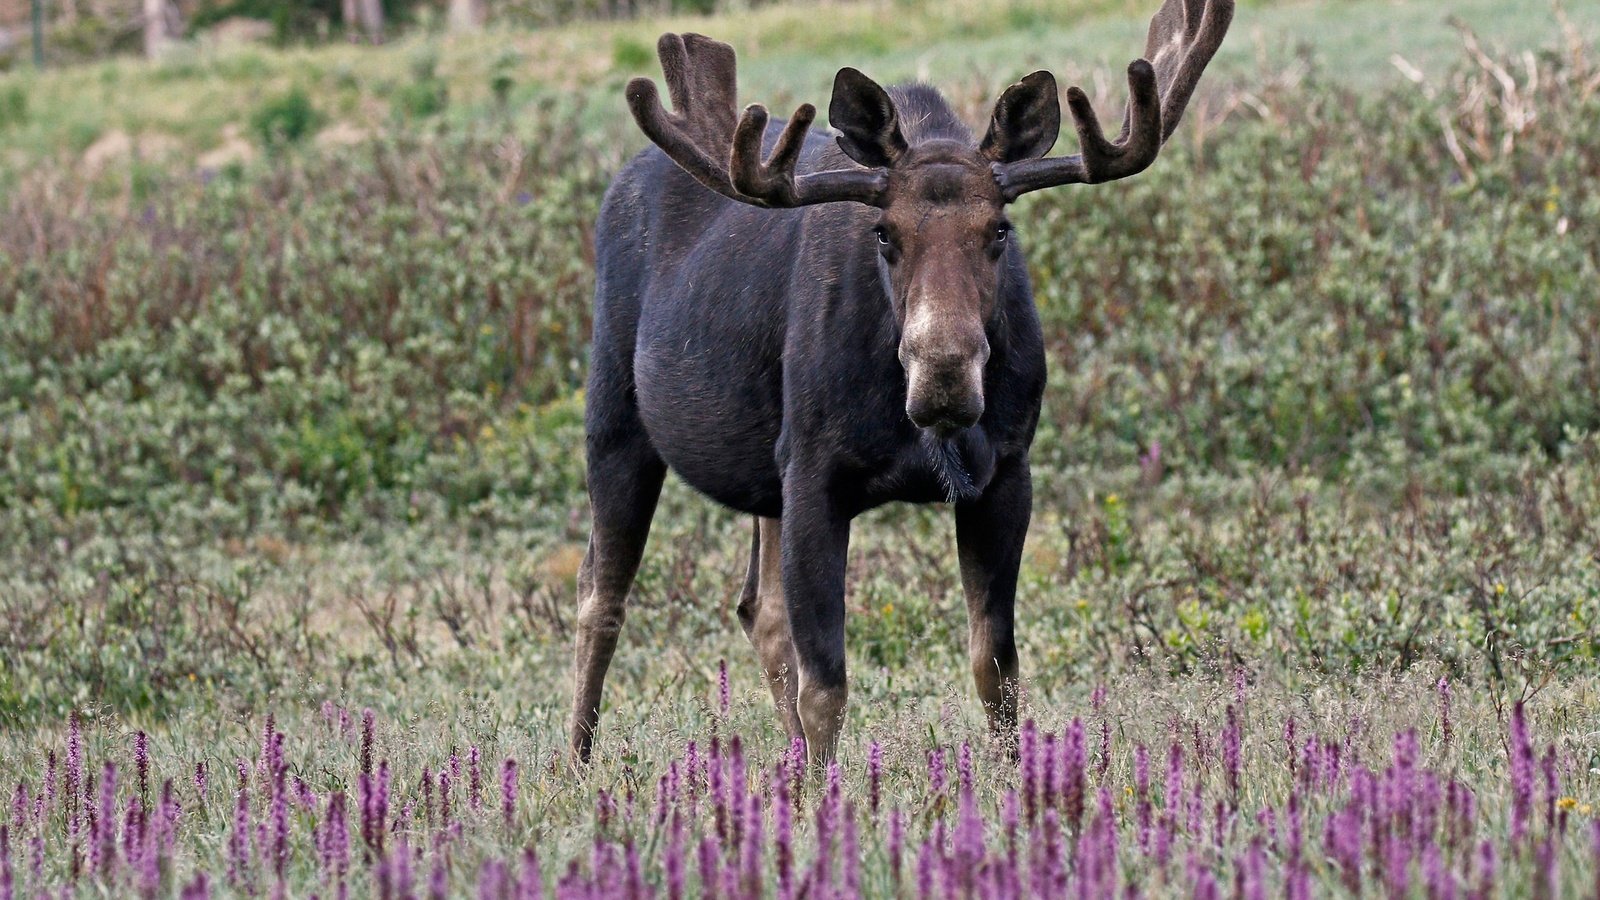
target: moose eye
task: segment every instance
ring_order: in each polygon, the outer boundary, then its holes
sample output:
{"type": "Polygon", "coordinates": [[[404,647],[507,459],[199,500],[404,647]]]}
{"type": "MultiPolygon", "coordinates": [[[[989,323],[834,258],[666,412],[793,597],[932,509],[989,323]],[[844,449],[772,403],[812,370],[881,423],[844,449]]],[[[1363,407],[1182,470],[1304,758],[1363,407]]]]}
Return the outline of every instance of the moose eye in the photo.
{"type": "Polygon", "coordinates": [[[874,227],[873,232],[879,244],[883,246],[888,246],[890,242],[887,229],[882,226],[874,227]]]}
{"type": "Polygon", "coordinates": [[[996,226],[994,238],[997,243],[1005,243],[1011,230],[1011,226],[1004,223],[996,226]]]}

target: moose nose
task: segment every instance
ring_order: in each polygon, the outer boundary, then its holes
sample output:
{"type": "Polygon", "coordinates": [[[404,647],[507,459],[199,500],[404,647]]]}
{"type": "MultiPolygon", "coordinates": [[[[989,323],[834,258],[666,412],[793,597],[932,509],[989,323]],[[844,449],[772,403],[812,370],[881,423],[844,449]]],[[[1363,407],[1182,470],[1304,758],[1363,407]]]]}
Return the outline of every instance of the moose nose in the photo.
{"type": "Polygon", "coordinates": [[[947,437],[972,426],[981,418],[984,408],[984,402],[981,394],[971,393],[943,403],[927,397],[909,396],[907,404],[907,413],[912,422],[919,427],[931,430],[941,437],[947,437]]]}
{"type": "Polygon", "coordinates": [[[978,352],[928,358],[905,353],[903,361],[907,375],[906,413],[917,427],[933,430],[943,437],[972,426],[981,418],[985,408],[982,377],[988,349],[985,342],[978,352]]]}

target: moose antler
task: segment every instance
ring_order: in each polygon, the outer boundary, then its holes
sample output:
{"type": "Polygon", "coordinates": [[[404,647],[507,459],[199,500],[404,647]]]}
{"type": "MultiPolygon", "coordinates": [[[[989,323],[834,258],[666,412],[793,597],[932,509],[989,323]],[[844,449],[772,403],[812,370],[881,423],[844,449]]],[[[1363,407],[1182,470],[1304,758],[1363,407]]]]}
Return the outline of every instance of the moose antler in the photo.
{"type": "Polygon", "coordinates": [[[1107,140],[1086,94],[1076,86],[1069,88],[1066,99],[1080,139],[1080,153],[1071,156],[1028,159],[994,165],[996,177],[1008,201],[1028,192],[1064,184],[1105,182],[1134,175],[1148,167],[1176,128],[1201,75],[1222,42],[1232,20],[1235,0],[1166,0],[1151,21],[1144,58],[1132,62],[1128,69],[1131,101],[1121,134],[1115,141],[1107,140]]]}
{"type": "Polygon", "coordinates": [[[659,38],[657,51],[675,112],[664,110],[654,81],[644,77],[632,78],[625,93],[634,118],[647,136],[683,169],[706,187],[735,200],[760,207],[785,208],[847,200],[876,205],[887,187],[883,169],[852,168],[797,175],[794,171],[816,111],[812,104],[802,104],[786,124],[765,162],[760,152],[770,113],[760,104],[748,106],[741,117],[736,114],[736,56],[731,46],[698,34],[667,34],[659,38]]]}

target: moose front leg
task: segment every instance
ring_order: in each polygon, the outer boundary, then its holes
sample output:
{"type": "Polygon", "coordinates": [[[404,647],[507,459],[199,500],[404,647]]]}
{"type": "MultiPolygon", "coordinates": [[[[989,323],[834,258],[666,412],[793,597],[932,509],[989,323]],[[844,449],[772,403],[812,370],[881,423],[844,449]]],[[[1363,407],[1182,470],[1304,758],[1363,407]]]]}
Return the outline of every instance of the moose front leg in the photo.
{"type": "Polygon", "coordinates": [[[845,584],[850,521],[818,485],[819,479],[797,476],[792,471],[785,479],[784,507],[781,523],[781,563],[783,591],[799,673],[797,706],[811,765],[818,770],[834,758],[847,698],[845,647],[845,584]]]}
{"type": "Polygon", "coordinates": [[[969,657],[978,693],[987,713],[991,730],[1001,740],[1014,740],[1017,725],[1018,663],[1014,633],[1014,604],[1021,555],[1031,513],[1031,475],[1026,458],[1003,462],[982,496],[973,501],[956,504],[958,554],[969,615],[969,657]]]}

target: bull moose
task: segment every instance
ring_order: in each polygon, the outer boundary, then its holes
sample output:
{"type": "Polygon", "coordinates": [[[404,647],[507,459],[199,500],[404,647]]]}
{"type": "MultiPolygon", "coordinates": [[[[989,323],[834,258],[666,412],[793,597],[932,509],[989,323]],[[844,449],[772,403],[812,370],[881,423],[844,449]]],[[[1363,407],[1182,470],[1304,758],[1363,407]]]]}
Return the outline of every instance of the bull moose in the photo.
{"type": "Polygon", "coordinates": [[[734,50],[697,34],[663,34],[657,49],[674,111],[665,110],[652,80],[635,77],[625,91],[632,115],[653,144],[622,168],[607,191],[596,227],[596,303],[586,411],[587,467],[593,525],[580,575],[570,740],[577,761],[589,760],[607,671],[667,468],[725,506],[754,517],[750,565],[737,610],[790,735],[803,737],[813,764],[833,758],[846,702],[845,594],[847,546],[853,517],[890,501],[954,503],[961,580],[968,608],[970,665],[992,730],[1003,738],[1016,734],[1018,668],[1013,601],[1031,508],[1030,452],[1045,382],[1045,353],[1022,249],[1005,211],[1022,194],[1060,185],[1101,183],[1134,175],[1154,162],[1233,19],[1233,0],[1165,0],[1150,24],[1145,56],[1128,66],[1131,101],[1119,136],[1108,140],[1084,91],[1073,86],[1066,96],[1081,146],[1076,155],[1045,157],[1059,136],[1061,113],[1054,76],[1038,70],[1003,91],[978,142],[936,90],[922,83],[884,89],[852,67],[836,73],[828,115],[832,138],[809,131],[816,109],[803,104],[785,124],[756,104],[737,112],[734,50]]]}

